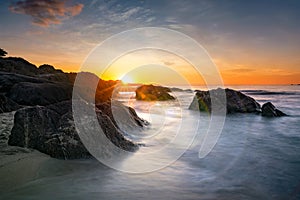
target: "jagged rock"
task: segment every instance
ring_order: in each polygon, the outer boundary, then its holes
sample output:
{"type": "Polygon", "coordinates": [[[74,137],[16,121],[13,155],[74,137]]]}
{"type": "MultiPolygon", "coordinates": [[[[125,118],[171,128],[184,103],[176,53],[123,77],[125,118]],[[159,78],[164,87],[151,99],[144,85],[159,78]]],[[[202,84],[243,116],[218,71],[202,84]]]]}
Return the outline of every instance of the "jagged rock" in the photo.
{"type": "MultiPolygon", "coordinates": [[[[225,91],[226,99],[226,105],[227,113],[255,113],[260,112],[260,104],[257,102],[252,98],[238,91],[226,88],[225,91]]],[[[225,90],[223,89],[219,88],[214,90],[208,91],[201,91],[197,90],[194,98],[192,102],[189,107],[189,109],[194,110],[198,110],[202,111],[211,112],[211,100],[210,93],[214,93],[214,97],[216,97],[216,99],[215,99],[218,103],[219,106],[225,105],[225,102],[218,102],[218,101],[222,99],[220,95],[225,90]]]]}
{"type": "Polygon", "coordinates": [[[145,127],[145,126],[149,125],[149,122],[140,118],[136,113],[134,109],[130,107],[124,106],[121,102],[117,101],[112,101],[108,102],[96,104],[96,108],[103,113],[109,117],[114,125],[122,131],[129,130],[137,129],[141,127],[145,127]]]}
{"type": "Polygon", "coordinates": [[[20,108],[22,107],[20,106],[16,103],[10,99],[5,96],[4,94],[0,94],[0,113],[9,112],[14,111],[20,108]]]}
{"type": "Polygon", "coordinates": [[[107,102],[111,100],[113,92],[116,86],[121,83],[120,81],[116,81],[110,80],[107,81],[100,79],[98,82],[95,96],[95,100],[96,104],[99,103],[107,102]]]}
{"type": "Polygon", "coordinates": [[[74,73],[55,73],[49,74],[50,73],[46,74],[40,74],[35,77],[38,77],[42,79],[44,79],[51,82],[64,82],[69,84],[73,84],[72,80],[74,75],[76,78],[76,74],[74,73]]]}
{"type": "Polygon", "coordinates": [[[72,98],[72,85],[63,83],[53,83],[49,82],[39,83],[24,82],[20,82],[15,84],[14,85],[10,90],[7,95],[10,99],[21,105],[47,105],[55,103],[62,101],[68,100],[72,98]]]}
{"type": "Polygon", "coordinates": [[[143,85],[139,87],[138,87],[135,92],[136,92],[136,98],[137,100],[150,101],[160,101],[175,100],[175,97],[174,97],[168,93],[172,91],[169,88],[160,86],[148,85],[143,85]]]}
{"type": "Polygon", "coordinates": [[[26,147],[29,148],[36,149],[42,152],[50,155],[54,157],[58,155],[63,153],[62,147],[54,147],[53,144],[54,141],[59,139],[57,133],[58,123],[60,115],[49,109],[45,107],[36,106],[34,107],[21,109],[16,112],[14,118],[14,125],[12,129],[11,134],[9,137],[8,144],[14,146],[26,147]]]}
{"type": "Polygon", "coordinates": [[[39,66],[39,68],[33,64],[22,58],[16,57],[9,57],[5,58],[0,58],[0,71],[12,73],[25,75],[30,76],[35,76],[41,74],[46,74],[63,73],[63,71],[58,69],[56,69],[52,66],[47,64],[42,64],[44,65],[39,66]]]}
{"type": "Polygon", "coordinates": [[[2,72],[0,72],[0,92],[3,93],[8,93],[13,86],[18,83],[22,82],[39,83],[50,82],[43,79],[33,77],[17,74],[2,72]]]}
{"type": "Polygon", "coordinates": [[[26,60],[22,58],[14,57],[9,57],[5,58],[0,58],[0,71],[14,73],[25,75],[30,75],[28,76],[34,75],[38,73],[38,68],[34,65],[26,60]]]}
{"type": "Polygon", "coordinates": [[[284,113],[276,108],[271,102],[266,102],[268,103],[263,104],[262,109],[262,116],[269,117],[277,117],[286,116],[288,115],[284,113]]]}
{"type": "MultiPolygon", "coordinates": [[[[82,143],[75,127],[75,126],[72,114],[72,101],[65,101],[47,106],[36,106],[28,108],[24,108],[17,111],[14,118],[14,124],[8,142],[9,145],[31,148],[47,154],[55,158],[68,159],[84,158],[90,156],[84,145],[82,143]]],[[[110,107],[106,105],[103,105],[106,109],[96,109],[96,113],[98,121],[105,135],[113,144],[122,149],[128,151],[133,151],[137,149],[138,145],[127,139],[123,136],[123,132],[118,127],[116,122],[113,122],[112,111],[109,111],[110,107]]],[[[137,115],[132,116],[130,112],[123,114],[124,119],[133,118],[133,119],[137,117],[137,115]]],[[[118,109],[125,109],[127,108],[120,103],[121,108],[118,109]]],[[[142,126],[136,122],[135,122],[138,126],[142,126]]],[[[140,119],[140,123],[144,120],[140,119]]]]}
{"type": "Polygon", "coordinates": [[[96,104],[110,101],[112,97],[112,94],[116,86],[121,83],[120,81],[106,80],[99,79],[95,74],[87,72],[81,72],[77,74],[71,73],[69,76],[71,82],[74,87],[76,87],[76,93],[83,99],[84,99],[89,102],[95,102],[96,104]],[[91,89],[91,85],[96,88],[96,92],[93,87],[93,89],[91,89]],[[75,80],[76,78],[78,82],[74,84],[75,80]],[[79,82],[80,84],[77,83],[79,82]]]}
{"type": "Polygon", "coordinates": [[[127,107],[130,114],[130,115],[134,121],[135,121],[138,126],[143,127],[149,125],[149,122],[143,119],[142,119],[139,117],[134,109],[130,107],[127,107]]]}
{"type": "Polygon", "coordinates": [[[52,74],[59,73],[63,73],[63,71],[61,70],[56,70],[52,65],[44,64],[42,65],[40,65],[38,69],[38,72],[41,74],[52,74]]]}
{"type": "Polygon", "coordinates": [[[97,117],[100,125],[104,133],[109,140],[116,146],[124,150],[129,151],[135,151],[138,147],[138,145],[125,138],[122,132],[112,121],[111,118],[101,111],[99,112],[97,112],[97,117]]]}
{"type": "Polygon", "coordinates": [[[63,73],[45,74],[41,74],[34,76],[27,76],[23,75],[4,72],[0,72],[0,93],[2,93],[7,97],[18,104],[23,105],[47,105],[71,99],[73,90],[73,85],[77,75],[79,75],[82,81],[80,81],[80,85],[76,85],[76,91],[78,92],[76,98],[84,99],[89,102],[93,102],[100,103],[110,101],[111,97],[116,85],[121,82],[117,81],[105,81],[100,79],[95,75],[91,73],[83,72],[77,73],[63,73]],[[90,89],[92,84],[96,87],[96,91],[90,89]]]}
{"type": "MultiPolygon", "coordinates": [[[[82,143],[76,130],[72,113],[72,101],[82,101],[86,105],[92,106],[92,111],[95,110],[97,118],[96,122],[103,128],[104,137],[108,138],[113,144],[121,149],[129,151],[135,151],[139,146],[124,136],[123,125],[133,128],[141,128],[148,123],[139,118],[133,109],[124,106],[120,103],[111,105],[111,98],[114,90],[119,81],[106,81],[99,79],[96,75],[87,72],[73,73],[64,73],[60,70],[56,70],[53,66],[47,65],[43,65],[38,68],[22,58],[0,58],[0,99],[0,112],[5,112],[17,110],[14,117],[14,125],[8,140],[8,144],[11,145],[36,149],[53,157],[66,159],[83,158],[91,155],[82,143]],[[82,81],[76,87],[75,99],[71,99],[75,80],[79,76],[82,81]],[[113,113],[115,113],[122,118],[115,120],[113,113]],[[87,104],[86,101],[98,104],[95,109],[95,105],[87,104]],[[96,87],[96,92],[91,86],[96,87]]],[[[96,135],[98,130],[95,130],[96,135]]],[[[92,126],[92,132],[94,127],[92,126]]]]}

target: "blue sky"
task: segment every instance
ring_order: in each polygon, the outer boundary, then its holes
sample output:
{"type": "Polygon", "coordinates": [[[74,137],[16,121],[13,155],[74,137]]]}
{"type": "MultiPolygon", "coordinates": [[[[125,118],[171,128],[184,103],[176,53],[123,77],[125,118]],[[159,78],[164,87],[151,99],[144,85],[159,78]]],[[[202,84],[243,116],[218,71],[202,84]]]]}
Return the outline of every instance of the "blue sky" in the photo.
{"type": "Polygon", "coordinates": [[[36,0],[0,1],[0,8],[1,17],[0,24],[1,30],[0,34],[1,38],[0,46],[9,52],[13,56],[21,56],[38,65],[46,62],[68,71],[76,71],[89,53],[93,48],[111,35],[133,28],[149,26],[170,28],[184,33],[193,38],[204,46],[225,76],[229,76],[239,72],[240,74],[259,72],[268,76],[282,74],[282,80],[286,80],[288,76],[294,79],[300,74],[300,1],[296,0],[281,1],[277,0],[254,0],[250,1],[236,0],[203,0],[195,1],[169,0],[149,1],[85,0],[67,0],[63,1],[51,0],[40,0],[38,4],[36,0]]]}

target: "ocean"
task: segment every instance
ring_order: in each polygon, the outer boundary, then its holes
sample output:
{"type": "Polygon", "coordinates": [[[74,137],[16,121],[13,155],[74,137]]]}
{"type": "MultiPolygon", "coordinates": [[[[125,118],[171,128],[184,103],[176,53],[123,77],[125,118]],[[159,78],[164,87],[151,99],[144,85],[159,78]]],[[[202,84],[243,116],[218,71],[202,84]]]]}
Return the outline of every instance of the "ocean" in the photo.
{"type": "MultiPolygon", "coordinates": [[[[95,159],[81,160],[57,160],[41,154],[35,153],[14,162],[0,167],[1,180],[0,199],[98,199],[176,199],[180,200],[189,199],[221,200],[260,199],[300,199],[300,86],[296,85],[268,86],[227,86],[241,91],[257,100],[261,104],[270,101],[279,109],[289,116],[277,118],[268,118],[255,114],[237,114],[227,115],[220,136],[211,152],[203,158],[199,158],[199,153],[206,132],[210,127],[210,114],[187,110],[195,94],[186,91],[174,92],[179,101],[171,102],[139,102],[134,100],[134,94],[131,89],[124,90],[116,97],[125,104],[135,108],[139,116],[149,121],[151,125],[138,133],[128,129],[124,131],[127,137],[139,143],[143,144],[138,151],[131,156],[118,161],[118,170],[106,166],[95,159]]],[[[192,89],[201,89],[199,86],[192,89]]]]}

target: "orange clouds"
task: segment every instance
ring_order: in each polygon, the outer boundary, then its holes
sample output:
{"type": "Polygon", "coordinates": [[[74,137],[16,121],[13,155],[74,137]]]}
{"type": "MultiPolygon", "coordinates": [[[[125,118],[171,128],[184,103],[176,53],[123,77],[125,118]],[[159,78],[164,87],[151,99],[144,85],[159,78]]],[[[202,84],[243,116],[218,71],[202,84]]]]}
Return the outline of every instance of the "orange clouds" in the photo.
{"type": "Polygon", "coordinates": [[[82,12],[83,4],[78,4],[70,6],[66,4],[68,0],[22,0],[24,1],[19,1],[14,3],[9,7],[10,11],[15,13],[28,15],[32,17],[32,24],[40,26],[47,27],[52,24],[59,24],[64,20],[69,18],[70,17],[78,15],[78,14],[82,12]]]}

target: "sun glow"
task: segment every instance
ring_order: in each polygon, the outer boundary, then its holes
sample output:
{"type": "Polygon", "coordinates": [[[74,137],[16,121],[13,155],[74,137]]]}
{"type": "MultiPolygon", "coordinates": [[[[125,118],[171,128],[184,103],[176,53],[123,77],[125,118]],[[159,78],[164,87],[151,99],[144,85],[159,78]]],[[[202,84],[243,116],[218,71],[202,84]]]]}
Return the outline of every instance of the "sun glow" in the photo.
{"type": "Polygon", "coordinates": [[[126,74],[126,75],[123,76],[119,79],[121,79],[123,83],[127,84],[130,83],[134,83],[134,81],[132,77],[126,74]]]}

